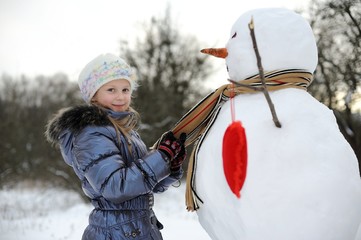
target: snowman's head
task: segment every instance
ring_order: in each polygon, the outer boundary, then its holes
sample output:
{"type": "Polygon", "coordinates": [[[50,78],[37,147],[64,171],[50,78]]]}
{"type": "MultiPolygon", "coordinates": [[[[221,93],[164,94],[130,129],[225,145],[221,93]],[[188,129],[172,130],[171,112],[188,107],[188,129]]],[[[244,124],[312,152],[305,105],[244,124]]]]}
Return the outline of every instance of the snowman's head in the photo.
{"type": "Polygon", "coordinates": [[[226,46],[228,54],[222,55],[225,59],[230,79],[238,81],[259,73],[257,62],[248,25],[253,17],[255,35],[259,51],[261,58],[263,68],[265,72],[270,71],[288,69],[303,69],[313,73],[317,65],[317,48],[315,39],[311,28],[307,21],[300,15],[292,11],[281,8],[266,8],[264,9],[258,9],[247,12],[240,16],[231,29],[230,38],[226,46]]]}

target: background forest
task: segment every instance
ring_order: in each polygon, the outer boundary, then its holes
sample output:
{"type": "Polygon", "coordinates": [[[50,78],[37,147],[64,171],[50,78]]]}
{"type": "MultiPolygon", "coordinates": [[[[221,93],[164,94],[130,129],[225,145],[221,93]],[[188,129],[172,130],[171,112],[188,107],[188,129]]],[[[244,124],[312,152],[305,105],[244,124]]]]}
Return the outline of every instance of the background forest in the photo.
{"type": "MultiPolygon", "coordinates": [[[[196,37],[183,34],[172,21],[171,12],[168,7],[162,17],[152,18],[144,26],[137,39],[131,43],[124,41],[119,42],[119,54],[137,69],[140,86],[133,101],[133,105],[141,115],[142,121],[139,131],[148,146],[152,145],[162,133],[171,128],[181,116],[211,90],[203,84],[215,71],[208,57],[198,53],[201,47],[196,37]]],[[[58,150],[47,143],[44,136],[45,126],[49,118],[60,109],[82,103],[75,79],[70,79],[67,75],[59,73],[52,76],[39,76],[30,79],[26,75],[16,78],[4,74],[0,78],[0,186],[10,185],[25,180],[33,180],[80,191],[78,180],[70,167],[65,164],[58,150]]],[[[325,1],[311,1],[308,10],[304,13],[310,22],[316,36],[319,53],[319,62],[315,75],[314,81],[309,90],[312,95],[332,109],[336,117],[341,131],[354,150],[360,163],[361,159],[361,0],[327,0],[325,1]]]]}

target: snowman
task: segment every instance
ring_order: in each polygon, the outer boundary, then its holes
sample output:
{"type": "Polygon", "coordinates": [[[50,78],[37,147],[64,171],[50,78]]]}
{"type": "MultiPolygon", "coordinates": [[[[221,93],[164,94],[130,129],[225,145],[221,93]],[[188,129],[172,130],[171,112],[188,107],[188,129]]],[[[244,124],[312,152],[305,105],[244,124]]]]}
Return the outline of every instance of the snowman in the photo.
{"type": "Polygon", "coordinates": [[[258,9],[247,12],[240,16],[231,29],[230,38],[225,48],[209,51],[214,55],[225,58],[229,79],[254,86],[259,85],[259,69],[254,47],[250,33],[249,24],[253,18],[254,31],[269,94],[282,127],[276,127],[272,119],[269,106],[262,92],[250,90],[239,93],[230,101],[224,101],[212,118],[203,134],[195,152],[195,161],[191,183],[193,192],[196,196],[198,218],[202,226],[213,240],[350,240],[361,239],[361,184],[357,160],[353,151],[340,132],[332,111],[311,96],[307,91],[317,64],[317,48],[312,30],[305,19],[290,10],[278,9],[258,9]],[[244,168],[242,184],[236,190],[230,185],[224,170],[224,151],[233,151],[229,148],[224,149],[223,140],[226,130],[234,120],[240,122],[246,138],[246,159],[242,159],[244,168]]]}

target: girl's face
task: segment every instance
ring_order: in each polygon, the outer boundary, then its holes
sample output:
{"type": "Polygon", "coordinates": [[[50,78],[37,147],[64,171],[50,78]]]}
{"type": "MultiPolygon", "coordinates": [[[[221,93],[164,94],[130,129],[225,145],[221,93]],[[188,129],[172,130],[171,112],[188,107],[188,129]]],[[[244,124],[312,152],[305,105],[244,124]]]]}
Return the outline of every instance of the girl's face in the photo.
{"type": "Polygon", "coordinates": [[[92,100],[103,107],[110,109],[117,112],[128,111],[131,101],[131,90],[130,83],[126,80],[120,79],[118,80],[114,80],[109,82],[105,84],[100,88],[98,90],[94,96],[92,100]]]}

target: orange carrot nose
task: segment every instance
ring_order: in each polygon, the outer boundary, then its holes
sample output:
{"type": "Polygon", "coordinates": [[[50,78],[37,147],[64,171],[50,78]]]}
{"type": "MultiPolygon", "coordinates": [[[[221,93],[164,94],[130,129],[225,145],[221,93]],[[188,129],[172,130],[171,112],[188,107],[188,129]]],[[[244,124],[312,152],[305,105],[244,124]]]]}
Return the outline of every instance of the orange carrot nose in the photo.
{"type": "Polygon", "coordinates": [[[208,48],[206,49],[202,49],[201,52],[207,54],[212,55],[216,57],[222,58],[226,58],[228,56],[228,52],[226,48],[208,48]]]}

